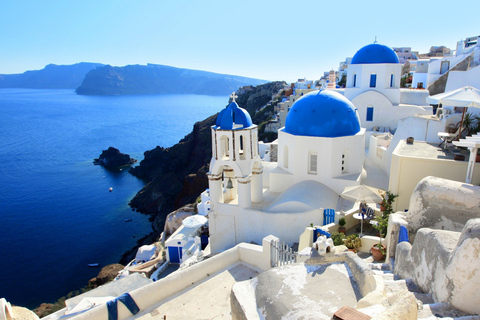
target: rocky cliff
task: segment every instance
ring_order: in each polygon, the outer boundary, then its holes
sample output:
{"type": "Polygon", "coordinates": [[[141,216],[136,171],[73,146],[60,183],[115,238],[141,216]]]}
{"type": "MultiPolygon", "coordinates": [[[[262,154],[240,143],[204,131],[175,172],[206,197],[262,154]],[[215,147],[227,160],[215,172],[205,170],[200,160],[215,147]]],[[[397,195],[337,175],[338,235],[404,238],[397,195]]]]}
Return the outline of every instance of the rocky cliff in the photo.
{"type": "Polygon", "coordinates": [[[162,94],[166,93],[175,94],[196,94],[219,95],[227,95],[234,91],[239,87],[249,85],[259,85],[267,81],[237,76],[221,74],[203,71],[178,68],[161,65],[147,64],[149,65],[130,65],[122,67],[113,67],[109,65],[93,70],[87,74],[82,84],[76,90],[77,94],[90,95],[111,95],[134,94],[162,94]]]}
{"type": "MultiPolygon", "coordinates": [[[[208,179],[206,174],[211,157],[211,127],[215,122],[217,114],[195,124],[192,132],[177,144],[169,148],[163,148],[158,146],[154,149],[144,153],[144,158],[137,167],[131,168],[131,173],[147,182],[146,186],[131,200],[130,205],[141,212],[149,214],[156,215],[154,228],[157,233],[163,231],[163,227],[167,214],[174,210],[179,208],[186,204],[194,202],[199,195],[208,187],[208,179]]],[[[253,119],[258,118],[262,121],[268,118],[268,113],[262,112],[271,99],[285,86],[285,82],[273,82],[251,88],[238,96],[237,101],[240,106],[244,108],[251,114],[253,119]],[[262,115],[258,116],[260,111],[262,115]]]]}

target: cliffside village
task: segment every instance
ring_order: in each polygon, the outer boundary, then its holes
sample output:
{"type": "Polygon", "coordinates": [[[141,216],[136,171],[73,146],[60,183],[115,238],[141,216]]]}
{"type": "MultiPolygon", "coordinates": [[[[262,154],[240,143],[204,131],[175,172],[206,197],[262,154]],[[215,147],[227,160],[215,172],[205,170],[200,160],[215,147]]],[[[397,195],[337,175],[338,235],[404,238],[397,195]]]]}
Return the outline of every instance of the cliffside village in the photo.
{"type": "MultiPolygon", "coordinates": [[[[203,192],[193,212],[178,210],[170,215],[163,236],[157,243],[140,248],[134,261],[121,271],[115,281],[67,300],[65,308],[43,319],[384,319],[480,319],[480,167],[476,164],[480,136],[480,37],[470,37],[458,42],[455,50],[433,46],[428,54],[420,55],[407,47],[393,48],[377,43],[367,44],[341,63],[338,70],[328,72],[318,81],[302,79],[273,95],[275,117],[265,129],[278,132],[278,139],[270,143],[258,141],[258,127],[232,94],[230,104],[218,114],[215,125],[211,127],[212,153],[208,176],[209,188],[203,192]]],[[[24,311],[1,299],[0,319],[9,319],[24,311]]],[[[244,86],[237,93],[250,89],[244,86]]]]}

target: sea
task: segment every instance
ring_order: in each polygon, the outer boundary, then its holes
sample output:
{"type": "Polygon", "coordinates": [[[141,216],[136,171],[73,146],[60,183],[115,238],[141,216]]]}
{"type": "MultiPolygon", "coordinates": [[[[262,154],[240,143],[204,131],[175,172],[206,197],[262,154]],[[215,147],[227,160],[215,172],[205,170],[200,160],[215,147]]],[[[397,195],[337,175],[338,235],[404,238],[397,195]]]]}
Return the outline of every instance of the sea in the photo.
{"type": "Polygon", "coordinates": [[[125,170],[113,172],[93,164],[93,160],[111,145],[141,162],[144,152],[157,146],[171,147],[192,130],[194,123],[218,112],[228,104],[228,96],[184,95],[80,96],[69,90],[0,89],[0,260],[0,296],[13,304],[33,309],[43,302],[52,303],[71,291],[86,286],[89,280],[97,275],[101,268],[92,268],[87,264],[98,263],[102,266],[118,262],[125,251],[133,247],[139,239],[152,231],[148,217],[131,209],[127,204],[145,184],[125,170]]]}

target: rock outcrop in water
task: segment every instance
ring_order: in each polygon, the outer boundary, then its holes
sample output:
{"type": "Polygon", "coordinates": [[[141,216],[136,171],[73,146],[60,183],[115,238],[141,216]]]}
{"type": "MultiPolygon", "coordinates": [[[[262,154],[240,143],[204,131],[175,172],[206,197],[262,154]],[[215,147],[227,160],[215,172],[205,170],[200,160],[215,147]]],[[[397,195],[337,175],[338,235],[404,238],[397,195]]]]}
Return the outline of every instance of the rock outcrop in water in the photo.
{"type": "Polygon", "coordinates": [[[136,94],[195,94],[218,95],[227,95],[234,91],[239,87],[249,85],[257,85],[267,82],[262,80],[231,75],[219,74],[210,72],[195,70],[178,68],[161,65],[150,64],[146,65],[129,65],[122,67],[114,67],[109,65],[93,70],[86,75],[84,81],[76,90],[77,94],[88,95],[113,95],[136,94]]]}
{"type": "Polygon", "coordinates": [[[94,165],[101,165],[109,169],[118,169],[122,167],[134,164],[137,160],[132,158],[127,154],[123,154],[117,149],[113,147],[109,147],[108,149],[103,151],[99,158],[94,159],[94,165]]]}

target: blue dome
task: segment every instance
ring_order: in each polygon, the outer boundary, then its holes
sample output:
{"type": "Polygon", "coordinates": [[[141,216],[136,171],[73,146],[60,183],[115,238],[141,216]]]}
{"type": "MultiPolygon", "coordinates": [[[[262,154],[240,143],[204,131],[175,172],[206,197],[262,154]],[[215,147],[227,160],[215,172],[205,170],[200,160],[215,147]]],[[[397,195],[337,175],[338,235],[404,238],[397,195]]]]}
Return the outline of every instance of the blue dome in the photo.
{"type": "Polygon", "coordinates": [[[384,45],[378,44],[372,44],[365,46],[358,51],[351,60],[351,64],[369,64],[392,63],[400,63],[397,54],[390,48],[384,45]]]}
{"type": "Polygon", "coordinates": [[[217,117],[216,121],[216,125],[217,129],[230,130],[247,128],[253,125],[252,120],[248,112],[244,109],[239,107],[236,102],[232,102],[231,104],[221,111],[217,117]]]}
{"type": "Polygon", "coordinates": [[[342,95],[336,92],[327,90],[315,91],[308,93],[294,103],[286,118],[286,122],[284,131],[294,135],[306,136],[327,137],[331,138],[354,135],[360,131],[360,121],[354,106],[349,100],[342,95]]]}

